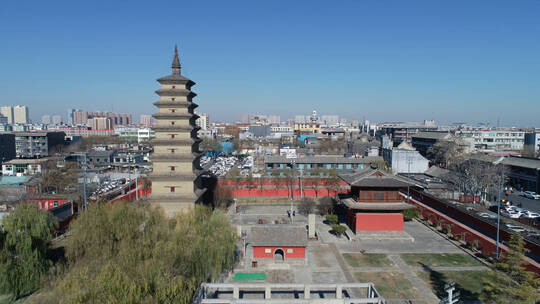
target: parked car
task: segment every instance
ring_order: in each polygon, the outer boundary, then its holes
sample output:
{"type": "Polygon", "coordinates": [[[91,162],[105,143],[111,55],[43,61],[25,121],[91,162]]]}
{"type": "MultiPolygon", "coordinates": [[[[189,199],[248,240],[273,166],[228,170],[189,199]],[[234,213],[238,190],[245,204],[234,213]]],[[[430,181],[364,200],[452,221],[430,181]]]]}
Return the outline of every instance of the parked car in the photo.
{"type": "Polygon", "coordinates": [[[522,232],[526,231],[526,229],[520,226],[511,224],[506,224],[506,227],[510,230],[514,232],[522,232]]]}
{"type": "Polygon", "coordinates": [[[481,212],[483,213],[478,213],[479,216],[484,218],[495,219],[497,218],[497,215],[493,214],[485,213],[487,212],[481,212]]]}
{"type": "Polygon", "coordinates": [[[519,218],[521,215],[521,213],[512,209],[501,209],[501,215],[512,218],[519,218]]]}
{"type": "Polygon", "coordinates": [[[530,219],[540,218],[540,214],[535,212],[532,212],[528,210],[526,210],[526,211],[522,213],[522,216],[530,219]]]}
{"type": "Polygon", "coordinates": [[[523,196],[530,199],[540,199],[540,195],[534,192],[530,191],[525,191],[524,193],[523,191],[523,196]]]}

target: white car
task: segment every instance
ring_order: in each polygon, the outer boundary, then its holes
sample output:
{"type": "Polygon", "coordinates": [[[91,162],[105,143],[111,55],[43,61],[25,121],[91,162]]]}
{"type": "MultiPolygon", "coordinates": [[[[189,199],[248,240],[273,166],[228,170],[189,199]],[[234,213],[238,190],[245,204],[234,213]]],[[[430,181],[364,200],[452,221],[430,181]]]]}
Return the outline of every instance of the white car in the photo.
{"type": "Polygon", "coordinates": [[[530,199],[540,199],[540,195],[534,192],[530,191],[525,191],[524,193],[523,191],[523,196],[530,199]]]}
{"type": "Polygon", "coordinates": [[[512,218],[519,218],[521,215],[521,213],[510,209],[502,209],[501,211],[501,215],[512,218]]]}
{"type": "Polygon", "coordinates": [[[511,224],[506,224],[506,227],[510,230],[514,232],[522,232],[526,231],[523,227],[511,224]]]}
{"type": "Polygon", "coordinates": [[[528,211],[526,211],[521,215],[524,217],[532,219],[537,218],[539,218],[540,216],[540,214],[535,212],[533,212],[526,210],[528,211]]]}

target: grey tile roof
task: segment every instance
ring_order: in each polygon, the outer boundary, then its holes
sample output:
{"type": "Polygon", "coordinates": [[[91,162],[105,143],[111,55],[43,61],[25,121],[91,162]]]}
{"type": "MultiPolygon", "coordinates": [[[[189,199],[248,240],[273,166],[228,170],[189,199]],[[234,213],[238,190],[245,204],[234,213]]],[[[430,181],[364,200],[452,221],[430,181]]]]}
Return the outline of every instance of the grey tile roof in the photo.
{"type": "Polygon", "coordinates": [[[348,208],[352,209],[361,210],[376,210],[399,211],[414,208],[414,205],[403,202],[382,202],[378,203],[372,202],[358,202],[351,198],[347,198],[342,200],[343,204],[345,204],[348,208]]]}
{"type": "Polygon", "coordinates": [[[451,137],[451,134],[450,134],[446,132],[420,132],[411,136],[414,138],[433,139],[438,140],[447,139],[451,137]]]}
{"type": "Polygon", "coordinates": [[[351,174],[341,174],[340,177],[351,186],[366,187],[407,187],[408,185],[413,186],[413,183],[408,183],[406,179],[391,175],[381,170],[377,169],[370,168],[366,168],[355,172],[351,174]],[[378,173],[376,172],[384,174],[381,176],[374,176],[373,174],[378,173]]]}
{"type": "Polygon", "coordinates": [[[303,247],[307,245],[307,233],[305,227],[300,226],[278,225],[266,225],[260,226],[252,227],[248,239],[252,246],[290,246],[303,247]]]}
{"type": "MultiPolygon", "coordinates": [[[[303,163],[313,163],[320,164],[328,163],[337,164],[341,163],[345,164],[366,163],[373,163],[382,162],[384,158],[377,156],[371,156],[360,158],[355,158],[339,156],[327,156],[320,155],[316,156],[307,156],[295,158],[294,160],[296,164],[303,163]]],[[[287,158],[284,156],[273,155],[275,156],[265,156],[264,161],[266,163],[290,163],[293,159],[287,158]]]]}
{"type": "Polygon", "coordinates": [[[540,159],[531,158],[517,157],[513,157],[511,156],[506,158],[501,162],[505,165],[520,167],[534,169],[540,169],[540,159]]]}

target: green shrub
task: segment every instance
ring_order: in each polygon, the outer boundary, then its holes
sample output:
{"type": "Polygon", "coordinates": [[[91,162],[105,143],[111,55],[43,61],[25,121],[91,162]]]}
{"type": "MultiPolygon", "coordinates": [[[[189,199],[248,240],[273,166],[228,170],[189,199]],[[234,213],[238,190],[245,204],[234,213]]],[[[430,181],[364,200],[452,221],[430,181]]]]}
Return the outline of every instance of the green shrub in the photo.
{"type": "Polygon", "coordinates": [[[347,229],[345,226],[341,225],[334,225],[333,224],[332,229],[336,234],[338,236],[342,236],[340,235],[344,234],[347,229]]]}
{"type": "Polygon", "coordinates": [[[407,210],[403,210],[402,213],[404,217],[405,221],[409,221],[415,218],[418,218],[420,213],[419,212],[417,209],[405,209],[407,210]]]}
{"type": "Polygon", "coordinates": [[[338,223],[338,217],[337,215],[329,214],[325,216],[326,221],[327,221],[332,224],[334,224],[338,223]]]}

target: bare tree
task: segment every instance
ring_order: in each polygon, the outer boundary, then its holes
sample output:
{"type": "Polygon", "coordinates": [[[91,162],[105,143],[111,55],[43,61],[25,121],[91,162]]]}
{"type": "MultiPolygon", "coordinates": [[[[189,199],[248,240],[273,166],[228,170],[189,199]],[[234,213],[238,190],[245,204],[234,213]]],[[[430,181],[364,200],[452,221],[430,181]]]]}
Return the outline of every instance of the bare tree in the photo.
{"type": "Polygon", "coordinates": [[[300,202],[298,206],[298,210],[300,214],[308,215],[309,214],[313,212],[315,205],[315,204],[314,200],[310,198],[304,197],[300,202]]]}
{"type": "Polygon", "coordinates": [[[266,178],[266,173],[267,172],[263,171],[258,179],[258,184],[261,196],[263,195],[263,191],[266,178]]]}
{"type": "Polygon", "coordinates": [[[443,141],[438,141],[432,146],[428,149],[426,157],[436,164],[448,168],[453,165],[460,160],[462,154],[460,150],[459,146],[455,141],[451,140],[441,140],[443,141]]]}
{"type": "Polygon", "coordinates": [[[454,164],[452,168],[455,174],[455,181],[458,187],[460,187],[465,194],[480,197],[481,201],[485,202],[490,188],[494,187],[497,181],[497,169],[495,165],[488,161],[483,161],[469,158],[454,164]]]}

